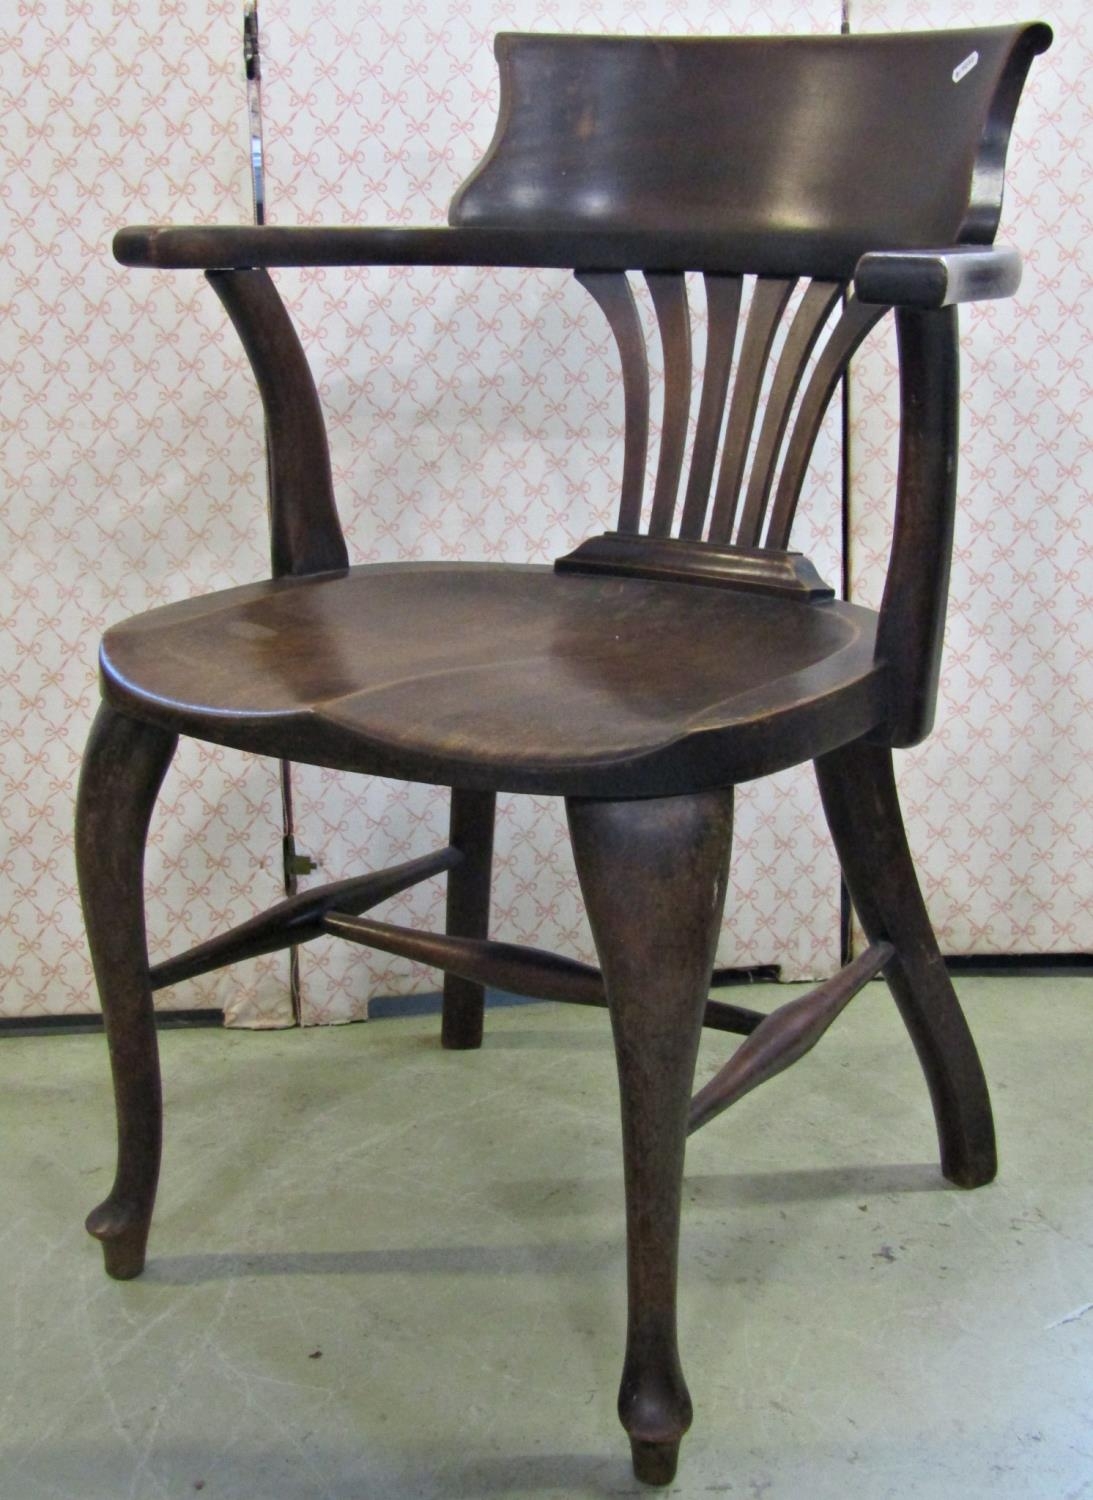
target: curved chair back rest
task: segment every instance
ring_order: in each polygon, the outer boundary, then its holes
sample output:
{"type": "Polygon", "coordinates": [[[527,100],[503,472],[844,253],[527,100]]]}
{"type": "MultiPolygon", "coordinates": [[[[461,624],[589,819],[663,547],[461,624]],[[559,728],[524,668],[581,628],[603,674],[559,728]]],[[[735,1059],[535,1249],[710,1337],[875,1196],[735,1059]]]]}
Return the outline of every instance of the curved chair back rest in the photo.
{"type": "Polygon", "coordinates": [[[483,161],[455,194],[448,217],[452,225],[646,230],[660,234],[713,234],[741,243],[743,269],[761,272],[776,236],[782,272],[848,277],[861,253],[874,250],[991,242],[999,219],[1005,153],[1014,112],[1032,57],[1050,43],[1050,30],[1039,24],[916,34],[699,39],[565,36],[503,33],[496,40],[501,92],[497,129],[483,161]],[[800,247],[796,267],[787,262],[788,246],[800,247]]]}

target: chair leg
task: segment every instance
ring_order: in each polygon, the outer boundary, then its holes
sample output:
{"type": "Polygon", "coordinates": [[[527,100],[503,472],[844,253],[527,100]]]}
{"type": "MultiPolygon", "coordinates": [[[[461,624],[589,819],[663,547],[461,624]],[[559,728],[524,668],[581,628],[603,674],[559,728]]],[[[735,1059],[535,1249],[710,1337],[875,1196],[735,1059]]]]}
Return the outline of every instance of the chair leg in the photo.
{"type": "Polygon", "coordinates": [[[567,809],[578,874],[602,968],[612,1023],[620,1085],[626,1193],[628,1264],[628,1337],[619,1397],[619,1418],[630,1437],[635,1475],[647,1484],[668,1484],[675,1474],[680,1440],[691,1423],[692,1407],[679,1362],[676,1329],[676,1285],[682,1177],[690,1091],[726,886],[732,822],[732,790],[690,796],[626,802],[570,800],[567,809]]]}
{"type": "Polygon", "coordinates": [[[989,1095],[978,1053],[946,970],[921,894],[906,839],[889,748],[859,741],[816,760],[821,797],[850,895],[870,942],[888,940],[897,952],[887,972],[889,987],[909,1031],[929,1086],[938,1132],[942,1173],[957,1186],[972,1188],[992,1181],[997,1169],[994,1128],[989,1095]]]}
{"type": "MultiPolygon", "coordinates": [[[[463,862],[448,874],[446,931],[448,935],[481,939],[488,938],[491,892],[492,861],[496,797],[494,793],[452,788],[449,843],[463,852],[463,862]]],[[[483,985],[448,973],[444,979],[441,1040],[443,1048],[455,1050],[479,1048],[483,1039],[485,993],[483,985]]]]}
{"type": "Polygon", "coordinates": [[[124,716],[103,703],[94,722],[83,763],[77,801],[76,832],[77,871],[89,945],[102,1006],[112,1069],[117,1116],[118,1152],[116,1176],[109,1196],[91,1212],[86,1222],[88,1231],[103,1243],[106,1271],[116,1279],[131,1279],[142,1271],[159,1170],[162,1113],[158,1056],[147,961],[143,893],[144,848],[153,805],[176,744],[176,736],[124,716]]]}

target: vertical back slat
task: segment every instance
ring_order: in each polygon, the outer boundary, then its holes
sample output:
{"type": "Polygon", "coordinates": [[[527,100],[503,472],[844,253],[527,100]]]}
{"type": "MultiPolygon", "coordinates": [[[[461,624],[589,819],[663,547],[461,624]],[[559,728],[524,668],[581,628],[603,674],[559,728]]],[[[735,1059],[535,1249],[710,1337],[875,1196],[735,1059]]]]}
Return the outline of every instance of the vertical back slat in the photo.
{"type": "Polygon", "coordinates": [[[709,541],[720,544],[729,543],[764,374],[778,324],[795,285],[795,279],[760,277],[756,281],[746,327],[743,346],[731,402],[720,471],[708,536],[709,541]]]}
{"type": "Polygon", "coordinates": [[[645,273],[656,313],[664,358],[664,403],[657,469],[649,528],[650,536],[665,537],[670,536],[685,449],[692,383],[692,359],[690,321],[685,279],[681,273],[645,273]]]}
{"type": "Polygon", "coordinates": [[[734,350],[741,302],[742,277],[708,274],[704,277],[707,305],[707,342],[699,412],[679,533],[683,539],[699,540],[703,532],[734,350]]]}
{"type": "Polygon", "coordinates": [[[735,543],[743,547],[754,547],[758,543],[775,469],[793,402],[801,382],[805,367],[828,317],[842,290],[843,283],[817,280],[810,284],[795,315],[775,371],[752,463],[744,506],[735,543]]]}
{"type": "Polygon", "coordinates": [[[802,398],[787,448],[779,480],[766,541],[766,546],[783,550],[787,549],[798,498],[824,414],[835,388],[845,371],[849,360],[868,332],[889,311],[885,306],[861,304],[851,295],[816,364],[802,398]]]}
{"type": "Polygon", "coordinates": [[[640,529],[648,445],[650,388],[645,339],[633,292],[624,272],[578,272],[575,278],[592,296],[606,316],[618,348],[623,378],[625,432],[623,470],[618,525],[619,532],[637,533],[640,529]]]}

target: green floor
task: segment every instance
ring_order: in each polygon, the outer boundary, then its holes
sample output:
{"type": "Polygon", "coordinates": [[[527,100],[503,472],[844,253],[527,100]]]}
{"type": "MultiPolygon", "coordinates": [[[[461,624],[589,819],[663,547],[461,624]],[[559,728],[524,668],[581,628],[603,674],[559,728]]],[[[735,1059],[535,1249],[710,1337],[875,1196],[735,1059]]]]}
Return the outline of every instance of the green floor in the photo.
{"type": "MultiPolygon", "coordinates": [[[[0,1040],[4,1267],[0,1304],[0,1498],[18,1500],[382,1500],[388,1497],[604,1497],[639,1493],[614,1411],[624,1311],[620,1165],[611,1047],[603,1014],[538,1004],[492,1012],[480,1054],[442,1054],[429,1016],[306,1033],[171,1032],[163,1036],[169,1126],[161,1195],[146,1276],[127,1285],[107,1281],[80,1220],[110,1183],[112,1144],[104,1042],[93,1035],[0,1040]]],[[[959,984],[993,1086],[1002,1157],[998,1183],[971,1194],[945,1187],[936,1169],[929,1105],[910,1047],[881,985],[870,985],[815,1053],[696,1136],[689,1150],[681,1277],[681,1338],[696,1415],[670,1495],[776,1500],[1093,1498],[1093,1214],[1090,1085],[1093,1074],[1093,979],[965,979],[959,984]]],[[[711,1073],[733,1041],[708,1033],[699,1076],[711,1073]]],[[[772,1006],[789,991],[749,990],[747,1002],[772,1006]]]]}

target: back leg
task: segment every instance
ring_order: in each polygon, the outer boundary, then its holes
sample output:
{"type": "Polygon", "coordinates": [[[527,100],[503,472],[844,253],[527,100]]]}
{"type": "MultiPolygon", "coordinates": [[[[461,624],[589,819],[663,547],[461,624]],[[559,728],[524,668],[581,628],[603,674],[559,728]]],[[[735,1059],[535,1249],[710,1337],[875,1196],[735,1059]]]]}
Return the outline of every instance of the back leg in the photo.
{"type": "Polygon", "coordinates": [[[116,1176],[110,1195],[89,1214],[86,1229],[103,1243],[106,1272],[117,1279],[130,1279],[142,1271],[159,1170],[162,1108],[157,1046],[148,970],[143,897],[144,852],[151,811],[177,741],[176,736],[128,718],[103,703],[94,722],[83,763],[77,801],[76,830],[77,871],[90,951],[102,1005],[112,1070],[117,1115],[118,1153],[116,1176]]]}
{"type": "MultiPolygon", "coordinates": [[[[463,862],[448,873],[446,931],[448,935],[481,939],[488,938],[496,796],[493,792],[452,788],[449,843],[463,852],[463,862]]],[[[483,985],[448,973],[443,983],[442,1044],[445,1049],[461,1050],[480,1047],[483,1037],[485,993],[483,985]]]]}
{"type": "Polygon", "coordinates": [[[860,741],[818,758],[816,769],[825,811],[853,904],[871,943],[887,939],[897,952],[887,971],[888,984],[915,1046],[930,1091],[938,1131],[942,1172],[954,1184],[969,1188],[992,1181],[997,1169],[995,1138],[989,1094],[977,1050],[949,978],[920,891],[906,839],[889,748],[860,741]]]}

